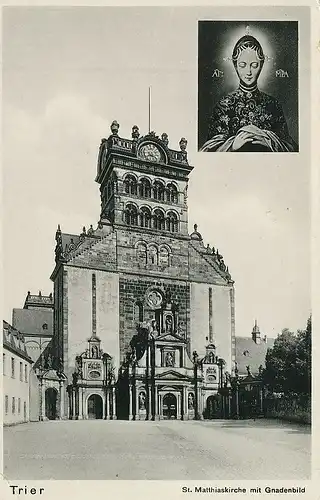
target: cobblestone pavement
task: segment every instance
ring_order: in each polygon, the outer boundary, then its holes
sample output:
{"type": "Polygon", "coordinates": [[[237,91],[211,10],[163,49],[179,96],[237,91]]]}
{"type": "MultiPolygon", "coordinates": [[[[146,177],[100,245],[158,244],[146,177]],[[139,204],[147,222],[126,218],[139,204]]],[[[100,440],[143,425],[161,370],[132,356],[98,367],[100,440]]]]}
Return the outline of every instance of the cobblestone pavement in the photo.
{"type": "Polygon", "coordinates": [[[108,421],[97,420],[93,421],[54,421],[39,423],[30,423],[4,428],[4,476],[9,479],[76,479],[80,480],[107,479],[169,479],[173,480],[190,479],[224,480],[241,479],[263,480],[268,479],[306,479],[310,478],[311,458],[311,435],[309,427],[268,420],[246,421],[192,421],[188,422],[174,421],[149,422],[108,421]]]}

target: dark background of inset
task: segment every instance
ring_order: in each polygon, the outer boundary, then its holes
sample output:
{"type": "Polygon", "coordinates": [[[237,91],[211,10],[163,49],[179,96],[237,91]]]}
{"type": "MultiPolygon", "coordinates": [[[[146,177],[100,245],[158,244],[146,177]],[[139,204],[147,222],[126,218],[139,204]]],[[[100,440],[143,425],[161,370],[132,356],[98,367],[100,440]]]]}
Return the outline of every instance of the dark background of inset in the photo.
{"type": "MultiPolygon", "coordinates": [[[[223,96],[237,88],[233,79],[234,68],[232,62],[222,60],[226,55],[225,44],[230,45],[230,37],[234,37],[234,31],[243,28],[243,36],[246,32],[246,26],[252,29],[253,37],[256,29],[264,33],[273,49],[273,60],[269,62],[265,61],[265,65],[270,67],[269,76],[262,85],[259,77],[258,84],[259,89],[277,99],[282,107],[287,123],[290,135],[298,145],[299,143],[298,100],[298,21],[198,21],[198,150],[207,139],[209,119],[214,106],[223,96]],[[276,72],[279,68],[288,71],[289,78],[276,77],[276,72]],[[223,78],[213,78],[212,75],[216,67],[224,72],[223,78]]],[[[267,56],[269,51],[263,46],[263,42],[256,36],[267,56]]],[[[231,58],[233,47],[227,55],[231,58]]],[[[268,67],[261,71],[267,71],[268,67]]]]}

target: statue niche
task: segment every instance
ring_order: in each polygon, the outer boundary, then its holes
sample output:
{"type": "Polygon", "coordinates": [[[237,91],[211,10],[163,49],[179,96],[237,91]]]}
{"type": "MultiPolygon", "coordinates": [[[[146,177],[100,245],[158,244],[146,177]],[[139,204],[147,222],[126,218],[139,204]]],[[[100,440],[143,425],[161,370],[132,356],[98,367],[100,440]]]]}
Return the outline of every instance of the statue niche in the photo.
{"type": "Polygon", "coordinates": [[[144,392],[140,392],[139,395],[139,410],[145,410],[145,403],[146,397],[144,392]]]}
{"type": "Polygon", "coordinates": [[[166,353],[165,358],[165,366],[168,367],[174,367],[175,365],[175,353],[172,351],[170,351],[166,353]]]}

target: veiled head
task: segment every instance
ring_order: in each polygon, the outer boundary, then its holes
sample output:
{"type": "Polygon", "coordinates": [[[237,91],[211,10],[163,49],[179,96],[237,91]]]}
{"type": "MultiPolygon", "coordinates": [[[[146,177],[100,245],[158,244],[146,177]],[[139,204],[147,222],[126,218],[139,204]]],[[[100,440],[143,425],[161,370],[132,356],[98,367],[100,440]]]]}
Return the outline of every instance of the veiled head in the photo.
{"type": "Polygon", "coordinates": [[[235,69],[242,84],[246,86],[253,86],[257,81],[263,66],[265,58],[262,47],[261,46],[257,39],[250,35],[246,35],[239,39],[234,48],[232,58],[235,69]]]}

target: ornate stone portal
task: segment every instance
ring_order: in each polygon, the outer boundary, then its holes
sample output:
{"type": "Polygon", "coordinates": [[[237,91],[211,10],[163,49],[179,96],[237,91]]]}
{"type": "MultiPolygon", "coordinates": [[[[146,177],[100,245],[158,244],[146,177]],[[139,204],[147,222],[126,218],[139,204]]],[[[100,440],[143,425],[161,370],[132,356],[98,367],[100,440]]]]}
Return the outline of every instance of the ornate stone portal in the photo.
{"type": "Polygon", "coordinates": [[[85,352],[76,357],[76,368],[73,374],[73,380],[67,389],[69,397],[69,419],[116,419],[116,403],[114,379],[114,372],[112,358],[109,354],[103,352],[100,346],[101,341],[96,335],[92,335],[88,342],[88,347],[85,352]]]}
{"type": "Polygon", "coordinates": [[[152,308],[152,313],[155,319],[139,324],[135,335],[130,344],[130,352],[123,364],[121,372],[121,381],[122,393],[118,392],[119,399],[124,392],[128,394],[127,408],[129,420],[179,419],[186,420],[201,417],[205,411],[208,398],[217,395],[223,381],[223,361],[216,356],[215,347],[212,343],[207,346],[205,355],[201,360],[197,358],[197,363],[188,355],[188,342],[186,336],[181,334],[179,327],[179,309],[171,298],[164,290],[155,288],[147,291],[144,299],[147,307],[152,308]]]}

